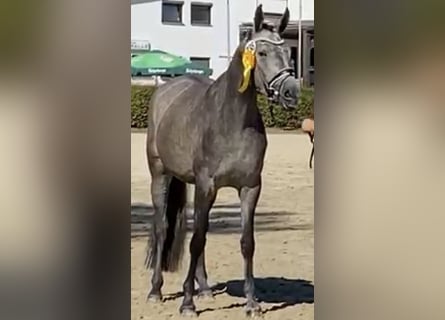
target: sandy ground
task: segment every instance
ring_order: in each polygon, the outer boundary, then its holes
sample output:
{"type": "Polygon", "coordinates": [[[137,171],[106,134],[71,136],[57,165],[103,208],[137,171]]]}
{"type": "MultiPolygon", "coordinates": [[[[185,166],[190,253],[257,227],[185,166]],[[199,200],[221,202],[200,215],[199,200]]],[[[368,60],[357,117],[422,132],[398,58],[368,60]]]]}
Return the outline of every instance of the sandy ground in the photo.
{"type": "MultiPolygon", "coordinates": [[[[268,136],[269,142],[263,174],[263,188],[256,214],[256,248],[254,264],[257,294],[264,312],[264,318],[281,320],[314,319],[314,203],[314,172],[308,168],[308,159],[311,148],[307,135],[273,133],[268,136]]],[[[206,261],[210,284],[215,290],[215,299],[211,301],[195,300],[200,319],[218,320],[223,319],[244,319],[243,274],[243,262],[239,246],[240,232],[239,203],[237,193],[231,189],[221,189],[211,214],[210,230],[207,238],[206,253],[206,261]]],[[[155,305],[144,302],[149,288],[150,274],[143,265],[147,240],[146,236],[152,211],[151,206],[149,176],[145,158],[145,133],[132,133],[132,231],[131,254],[132,269],[131,292],[132,319],[148,319],[152,320],[171,319],[184,319],[177,313],[182,299],[180,295],[188,263],[188,249],[186,252],[182,269],[177,273],[164,275],[163,295],[168,300],[163,303],[155,305]]]]}

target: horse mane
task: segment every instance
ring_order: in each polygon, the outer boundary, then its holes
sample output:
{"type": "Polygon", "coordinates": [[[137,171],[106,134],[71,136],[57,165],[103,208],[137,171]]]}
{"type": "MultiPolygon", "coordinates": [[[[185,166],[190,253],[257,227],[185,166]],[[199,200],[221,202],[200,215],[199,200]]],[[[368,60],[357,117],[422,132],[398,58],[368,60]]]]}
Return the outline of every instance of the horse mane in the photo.
{"type": "Polygon", "coordinates": [[[221,102],[224,101],[228,102],[227,99],[232,100],[238,97],[248,97],[248,99],[252,99],[256,95],[256,91],[254,83],[254,75],[252,71],[250,82],[245,92],[242,93],[238,91],[243,79],[243,68],[242,57],[245,46],[250,37],[245,37],[239,44],[234,52],[228,68],[210,85],[206,91],[206,95],[221,102]]]}
{"type": "MultiPolygon", "coordinates": [[[[226,78],[227,82],[227,89],[230,91],[234,91],[239,95],[238,89],[241,84],[243,76],[243,70],[242,55],[246,44],[248,40],[246,36],[240,43],[236,49],[233,55],[230,63],[228,69],[219,77],[222,79],[226,78]]],[[[253,89],[253,84],[254,78],[253,73],[250,79],[250,83],[246,92],[246,93],[253,89]]]]}

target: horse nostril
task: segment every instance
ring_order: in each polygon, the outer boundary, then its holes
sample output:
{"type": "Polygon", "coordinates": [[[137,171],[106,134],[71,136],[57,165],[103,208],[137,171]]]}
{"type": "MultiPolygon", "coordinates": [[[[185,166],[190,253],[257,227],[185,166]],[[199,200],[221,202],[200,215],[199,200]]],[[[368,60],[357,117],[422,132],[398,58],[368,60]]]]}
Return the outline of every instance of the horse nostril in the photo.
{"type": "Polygon", "coordinates": [[[298,91],[298,84],[296,80],[290,77],[286,78],[283,83],[280,94],[281,93],[282,98],[289,102],[291,101],[293,102],[297,99],[298,91]]]}

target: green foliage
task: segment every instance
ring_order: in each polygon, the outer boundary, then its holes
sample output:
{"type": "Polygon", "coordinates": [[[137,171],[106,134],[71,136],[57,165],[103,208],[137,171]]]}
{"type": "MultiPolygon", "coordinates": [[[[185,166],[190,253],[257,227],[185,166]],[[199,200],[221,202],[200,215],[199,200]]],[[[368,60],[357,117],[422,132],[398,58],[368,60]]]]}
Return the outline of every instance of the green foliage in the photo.
{"type": "Polygon", "coordinates": [[[258,105],[263,117],[264,122],[266,127],[287,128],[291,129],[300,128],[302,120],[308,117],[313,117],[314,93],[314,89],[310,88],[303,88],[300,93],[299,103],[297,108],[293,110],[285,110],[282,106],[276,105],[273,106],[273,118],[270,111],[269,104],[266,97],[262,96],[258,96],[258,105]]]}
{"type": "Polygon", "coordinates": [[[155,90],[155,87],[137,86],[131,86],[131,128],[147,128],[147,115],[150,101],[151,97],[155,90]]]}
{"type": "MultiPolygon", "coordinates": [[[[289,111],[280,106],[274,106],[273,109],[274,118],[273,120],[269,110],[269,105],[267,100],[264,96],[258,95],[258,105],[266,127],[271,127],[295,129],[300,127],[301,123],[304,118],[313,116],[314,94],[314,89],[310,88],[304,88],[300,94],[299,104],[296,109],[289,111]]],[[[150,99],[155,90],[155,87],[132,86],[131,91],[131,124],[132,128],[147,128],[147,114],[150,99]]]]}

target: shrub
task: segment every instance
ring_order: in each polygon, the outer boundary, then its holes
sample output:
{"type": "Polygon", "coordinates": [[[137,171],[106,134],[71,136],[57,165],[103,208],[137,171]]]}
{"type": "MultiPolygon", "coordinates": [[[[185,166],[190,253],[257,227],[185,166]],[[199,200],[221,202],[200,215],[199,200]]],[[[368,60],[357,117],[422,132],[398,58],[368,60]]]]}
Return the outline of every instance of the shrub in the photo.
{"type": "Polygon", "coordinates": [[[264,123],[266,127],[288,128],[292,129],[299,128],[304,118],[313,116],[314,92],[313,88],[304,88],[300,94],[299,104],[297,108],[293,110],[285,110],[283,107],[276,105],[273,106],[273,119],[270,111],[269,104],[266,97],[259,95],[258,98],[258,102],[259,108],[262,114],[264,123]]]}
{"type": "Polygon", "coordinates": [[[151,97],[155,90],[155,87],[137,86],[131,86],[131,128],[147,128],[147,115],[150,101],[151,97]]]}
{"type": "MultiPolygon", "coordinates": [[[[280,106],[274,106],[273,109],[274,119],[272,119],[269,109],[268,99],[261,95],[258,96],[258,104],[266,127],[271,127],[295,129],[300,127],[301,123],[304,118],[313,116],[314,94],[314,89],[310,88],[306,88],[301,91],[298,107],[294,110],[290,111],[284,109],[280,106]]],[[[132,128],[147,128],[147,114],[150,99],[155,90],[155,87],[137,86],[132,86],[131,91],[131,124],[132,128]]]]}

